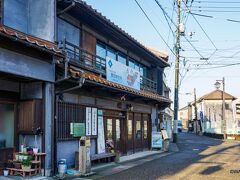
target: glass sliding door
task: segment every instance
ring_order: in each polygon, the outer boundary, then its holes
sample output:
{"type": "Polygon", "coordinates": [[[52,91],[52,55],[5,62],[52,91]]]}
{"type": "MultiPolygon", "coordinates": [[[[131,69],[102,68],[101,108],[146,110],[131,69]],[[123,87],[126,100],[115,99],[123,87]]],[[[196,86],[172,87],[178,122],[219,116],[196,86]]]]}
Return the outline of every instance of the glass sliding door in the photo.
{"type": "Polygon", "coordinates": [[[133,135],[133,113],[128,113],[127,118],[127,144],[126,142],[127,146],[127,153],[133,153],[134,151],[134,146],[133,142],[134,142],[133,138],[134,140],[133,135]]]}
{"type": "Polygon", "coordinates": [[[14,147],[14,105],[12,104],[1,104],[0,102],[0,148],[5,148],[14,147]]]}
{"type": "Polygon", "coordinates": [[[3,168],[4,163],[6,163],[10,160],[8,159],[13,159],[13,153],[15,149],[14,146],[14,121],[15,121],[14,117],[15,113],[15,109],[14,104],[1,103],[0,101],[0,169],[3,168]]]}

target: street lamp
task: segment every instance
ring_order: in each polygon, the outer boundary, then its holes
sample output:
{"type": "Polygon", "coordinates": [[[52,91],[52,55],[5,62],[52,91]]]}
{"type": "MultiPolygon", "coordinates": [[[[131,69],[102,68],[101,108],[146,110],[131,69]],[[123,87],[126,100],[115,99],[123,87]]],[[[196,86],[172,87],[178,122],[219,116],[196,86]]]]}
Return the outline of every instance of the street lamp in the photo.
{"type": "Polygon", "coordinates": [[[226,140],[227,137],[226,132],[226,126],[225,111],[225,80],[224,76],[222,80],[216,80],[215,84],[214,84],[217,90],[220,88],[222,82],[223,87],[222,96],[222,123],[224,136],[224,140],[226,140]]]}
{"type": "Polygon", "coordinates": [[[217,79],[215,84],[214,84],[216,89],[218,90],[220,87],[221,84],[217,79]]]}

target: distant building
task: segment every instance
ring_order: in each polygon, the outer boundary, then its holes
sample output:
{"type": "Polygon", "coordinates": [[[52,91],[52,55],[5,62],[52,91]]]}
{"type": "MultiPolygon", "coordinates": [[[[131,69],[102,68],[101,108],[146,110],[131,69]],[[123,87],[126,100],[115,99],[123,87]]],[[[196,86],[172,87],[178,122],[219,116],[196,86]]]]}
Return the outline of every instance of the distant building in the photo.
{"type": "MultiPolygon", "coordinates": [[[[197,130],[202,132],[206,134],[214,134],[221,135],[224,133],[223,128],[223,123],[222,116],[223,112],[222,105],[223,101],[222,100],[223,95],[223,91],[220,90],[216,90],[203,96],[197,99],[197,120],[198,118],[197,130]]],[[[236,113],[236,104],[239,104],[240,107],[240,103],[239,103],[234,102],[237,98],[225,92],[224,94],[225,100],[225,109],[226,129],[228,136],[233,135],[240,134],[239,130],[240,124],[238,118],[240,115],[236,113]]],[[[185,107],[179,110],[179,115],[180,119],[182,119],[184,125],[184,120],[188,119],[189,120],[193,122],[195,118],[194,107],[194,102],[190,103],[189,108],[185,107]]],[[[194,125],[194,131],[196,131],[196,125],[194,125]]]]}
{"type": "Polygon", "coordinates": [[[236,120],[238,125],[237,128],[237,133],[240,134],[240,98],[239,98],[235,101],[236,111],[236,120]]]}
{"type": "Polygon", "coordinates": [[[179,120],[181,120],[182,124],[184,129],[187,129],[188,128],[189,114],[189,106],[184,106],[186,107],[181,108],[178,113],[179,115],[178,114],[179,120]]]}

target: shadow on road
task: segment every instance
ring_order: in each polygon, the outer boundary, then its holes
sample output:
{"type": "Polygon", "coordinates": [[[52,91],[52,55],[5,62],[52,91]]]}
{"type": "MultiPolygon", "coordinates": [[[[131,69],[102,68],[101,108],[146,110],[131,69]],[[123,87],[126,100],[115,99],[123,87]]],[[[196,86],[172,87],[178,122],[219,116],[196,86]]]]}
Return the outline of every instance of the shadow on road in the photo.
{"type": "Polygon", "coordinates": [[[239,154],[240,150],[240,143],[234,142],[224,142],[224,141],[203,136],[198,136],[194,134],[180,133],[179,138],[178,144],[180,151],[171,155],[156,159],[152,161],[116,174],[105,177],[103,179],[121,179],[119,180],[128,179],[181,179],[185,179],[189,177],[196,177],[200,176],[200,179],[210,175],[213,177],[216,175],[219,177],[224,176],[228,177],[231,176],[230,171],[235,168],[240,169],[240,158],[239,154]],[[238,163],[239,166],[231,165],[234,163],[238,163]]]}

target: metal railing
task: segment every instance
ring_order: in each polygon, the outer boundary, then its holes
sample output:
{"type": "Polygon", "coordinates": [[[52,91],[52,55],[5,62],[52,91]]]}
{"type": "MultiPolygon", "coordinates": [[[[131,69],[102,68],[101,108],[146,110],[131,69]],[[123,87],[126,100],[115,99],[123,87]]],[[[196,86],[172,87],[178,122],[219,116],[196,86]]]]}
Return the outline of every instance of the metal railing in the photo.
{"type": "Polygon", "coordinates": [[[156,94],[157,90],[157,82],[154,81],[143,76],[141,76],[140,79],[140,87],[142,90],[146,90],[148,91],[155,92],[156,94]]]}
{"type": "Polygon", "coordinates": [[[91,53],[65,40],[61,42],[59,48],[63,50],[70,61],[70,63],[76,64],[88,70],[93,72],[98,73],[101,75],[105,75],[106,73],[106,59],[102,58],[91,53]]]}
{"type": "MultiPolygon", "coordinates": [[[[60,41],[59,47],[66,55],[69,59],[71,64],[72,63],[75,64],[85,69],[99,74],[102,76],[106,76],[106,59],[98,56],[87,51],[65,40],[61,42],[60,41]]],[[[143,76],[141,76],[140,79],[140,86],[141,90],[144,90],[153,92],[157,92],[157,82],[154,81],[143,76]]]]}

